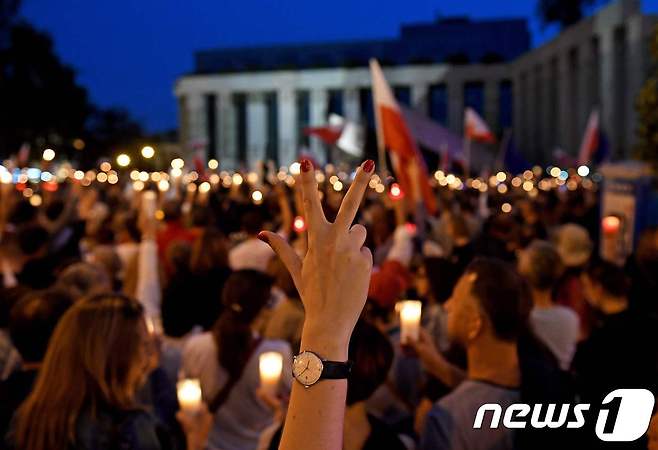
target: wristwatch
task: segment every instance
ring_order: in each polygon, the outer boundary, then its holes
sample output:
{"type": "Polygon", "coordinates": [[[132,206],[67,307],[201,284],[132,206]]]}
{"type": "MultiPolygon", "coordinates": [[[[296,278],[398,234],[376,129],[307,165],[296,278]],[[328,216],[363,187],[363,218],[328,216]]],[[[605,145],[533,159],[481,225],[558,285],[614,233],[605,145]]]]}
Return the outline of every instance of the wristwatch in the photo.
{"type": "Polygon", "coordinates": [[[316,384],[319,380],[326,379],[346,379],[349,375],[353,364],[351,361],[341,362],[331,361],[325,360],[312,351],[304,351],[293,358],[293,364],[292,371],[295,379],[306,388],[316,384]]]}

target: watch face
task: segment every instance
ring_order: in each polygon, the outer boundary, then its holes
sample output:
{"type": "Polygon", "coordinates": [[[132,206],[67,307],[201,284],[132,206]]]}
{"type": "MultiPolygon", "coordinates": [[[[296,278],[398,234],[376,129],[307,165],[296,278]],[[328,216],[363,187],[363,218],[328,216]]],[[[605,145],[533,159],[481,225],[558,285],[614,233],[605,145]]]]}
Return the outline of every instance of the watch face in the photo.
{"type": "Polygon", "coordinates": [[[322,361],[318,356],[311,352],[305,351],[294,357],[293,364],[293,375],[298,382],[307,387],[313,385],[320,379],[323,369],[323,365],[322,361]]]}

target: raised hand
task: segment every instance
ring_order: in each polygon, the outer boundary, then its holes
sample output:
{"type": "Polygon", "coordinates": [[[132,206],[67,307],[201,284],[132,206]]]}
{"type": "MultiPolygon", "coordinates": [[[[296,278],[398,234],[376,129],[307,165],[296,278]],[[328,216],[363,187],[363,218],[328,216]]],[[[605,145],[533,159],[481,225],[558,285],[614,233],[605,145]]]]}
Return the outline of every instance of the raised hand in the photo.
{"type": "Polygon", "coordinates": [[[372,255],[368,248],[363,247],[366,237],[366,229],[360,225],[352,225],[374,168],[374,161],[368,160],[358,169],[354,180],[343,201],[334,224],[328,222],[323,212],[312,163],[307,160],[302,160],[300,178],[304,212],[308,229],[308,251],[302,260],[285,240],[272,232],[260,232],[259,238],[269,243],[288,269],[300,294],[305,310],[305,320],[302,340],[304,345],[322,353],[325,358],[345,359],[350,336],[366,300],[372,265],[372,255]]]}

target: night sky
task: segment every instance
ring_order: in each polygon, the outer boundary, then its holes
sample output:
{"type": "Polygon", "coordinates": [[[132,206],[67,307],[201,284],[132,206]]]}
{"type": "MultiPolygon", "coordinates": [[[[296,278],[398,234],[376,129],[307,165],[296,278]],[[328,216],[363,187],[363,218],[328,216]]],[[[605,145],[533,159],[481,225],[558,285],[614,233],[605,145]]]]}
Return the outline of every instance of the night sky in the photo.
{"type": "MultiPolygon", "coordinates": [[[[102,106],[118,106],[127,108],[149,131],[161,131],[176,127],[176,106],[172,88],[177,77],[193,70],[193,52],[200,49],[280,43],[298,43],[396,37],[401,23],[433,21],[437,15],[468,15],[474,18],[528,17],[535,45],[555,34],[555,29],[542,30],[536,18],[536,2],[532,0],[507,0],[499,2],[484,0],[462,0],[449,2],[437,0],[334,0],[327,2],[298,0],[23,0],[22,16],[42,30],[49,32],[54,39],[57,52],[65,62],[77,69],[80,83],[87,87],[94,102],[102,106]]],[[[644,12],[654,12],[658,10],[658,0],[644,0],[644,12]]]]}

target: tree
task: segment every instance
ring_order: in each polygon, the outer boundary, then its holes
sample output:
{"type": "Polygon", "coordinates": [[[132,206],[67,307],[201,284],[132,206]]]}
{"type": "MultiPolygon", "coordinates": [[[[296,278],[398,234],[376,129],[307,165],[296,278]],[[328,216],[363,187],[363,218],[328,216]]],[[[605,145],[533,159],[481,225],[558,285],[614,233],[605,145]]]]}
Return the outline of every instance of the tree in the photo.
{"type": "Polygon", "coordinates": [[[99,109],[95,108],[89,116],[86,126],[86,148],[79,158],[82,166],[89,167],[95,165],[100,156],[109,156],[120,151],[125,151],[129,153],[137,149],[133,147],[143,138],[144,134],[140,124],[133,120],[128,112],[119,108],[99,109]]]}
{"type": "Polygon", "coordinates": [[[650,51],[652,59],[652,67],[648,78],[639,93],[636,102],[637,123],[636,132],[635,157],[652,165],[654,171],[658,171],[658,27],[656,27],[650,46],[650,51]]]}
{"type": "Polygon", "coordinates": [[[12,24],[18,13],[21,1],[19,0],[0,0],[0,50],[3,50],[7,46],[9,39],[9,33],[12,24]]]}
{"type": "Polygon", "coordinates": [[[603,3],[608,0],[539,0],[538,5],[538,15],[545,26],[554,23],[558,23],[563,29],[578,22],[584,17],[584,8],[600,3],[603,3]]]}

